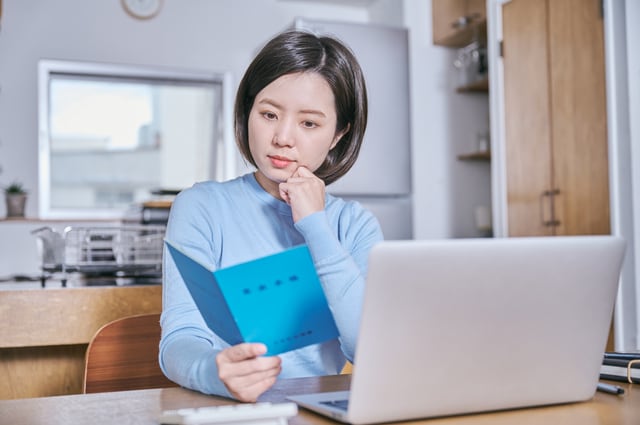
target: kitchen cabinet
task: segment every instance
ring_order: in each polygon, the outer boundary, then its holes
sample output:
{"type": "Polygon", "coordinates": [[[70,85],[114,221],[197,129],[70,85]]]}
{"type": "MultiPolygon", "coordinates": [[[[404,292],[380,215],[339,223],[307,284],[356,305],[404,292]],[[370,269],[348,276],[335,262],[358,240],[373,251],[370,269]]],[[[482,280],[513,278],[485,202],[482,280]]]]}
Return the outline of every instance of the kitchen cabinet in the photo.
{"type": "Polygon", "coordinates": [[[610,234],[608,176],[608,154],[606,112],[603,25],[600,0],[513,0],[502,5],[506,179],[508,236],[525,236],[610,234]]]}
{"type": "Polygon", "coordinates": [[[489,84],[486,66],[486,45],[487,33],[486,4],[485,0],[432,0],[432,12],[433,44],[453,48],[458,48],[458,58],[454,63],[458,69],[459,77],[459,83],[456,89],[457,93],[488,92],[489,84]]]}
{"type": "Polygon", "coordinates": [[[131,285],[133,286],[56,288],[48,289],[0,290],[0,374],[3,378],[0,382],[0,399],[13,399],[82,393],[86,349],[91,338],[100,327],[115,319],[136,314],[161,312],[161,299],[162,289],[160,285],[131,285]]]}
{"type": "Polygon", "coordinates": [[[482,41],[486,41],[486,4],[485,0],[432,0],[433,40],[433,44],[449,47],[463,47],[475,40],[482,41]]]}

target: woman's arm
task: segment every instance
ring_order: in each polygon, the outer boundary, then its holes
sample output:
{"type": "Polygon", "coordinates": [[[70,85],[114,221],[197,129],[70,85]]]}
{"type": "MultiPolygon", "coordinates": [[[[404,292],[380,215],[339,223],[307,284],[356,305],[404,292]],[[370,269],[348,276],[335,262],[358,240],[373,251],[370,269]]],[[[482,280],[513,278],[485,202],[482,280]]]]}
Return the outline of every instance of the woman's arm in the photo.
{"type": "Polygon", "coordinates": [[[303,235],[310,250],[327,299],[340,333],[340,341],[342,350],[346,358],[353,362],[360,320],[369,253],[374,244],[384,239],[378,222],[370,212],[354,204],[349,204],[349,209],[342,213],[340,219],[339,234],[336,234],[336,229],[330,225],[327,211],[319,212],[306,217],[295,224],[303,235]]]}
{"type": "MultiPolygon", "coordinates": [[[[225,386],[218,378],[218,370],[215,359],[216,355],[228,345],[209,330],[191,296],[166,247],[163,258],[163,310],[161,318],[162,335],[160,343],[159,360],[161,368],[167,377],[182,386],[209,394],[230,396],[225,386]]],[[[187,190],[178,195],[173,202],[165,238],[182,249],[188,250],[191,256],[204,264],[210,264],[215,257],[209,234],[212,230],[202,211],[202,192],[187,190]]]]}

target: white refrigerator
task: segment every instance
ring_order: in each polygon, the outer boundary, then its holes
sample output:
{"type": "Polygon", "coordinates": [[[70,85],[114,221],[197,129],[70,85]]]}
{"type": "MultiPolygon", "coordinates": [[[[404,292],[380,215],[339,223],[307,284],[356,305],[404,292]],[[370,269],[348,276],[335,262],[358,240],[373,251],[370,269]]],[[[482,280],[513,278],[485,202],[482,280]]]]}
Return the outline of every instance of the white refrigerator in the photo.
{"type": "Polygon", "coordinates": [[[297,17],[294,22],[293,28],[310,30],[315,33],[334,36],[347,44],[354,52],[363,70],[367,86],[369,105],[368,125],[360,155],[353,168],[342,178],[327,187],[327,192],[343,198],[357,200],[374,213],[380,222],[386,240],[411,239],[413,235],[412,212],[410,117],[408,43],[408,30],[404,28],[370,24],[324,21],[297,17]]]}

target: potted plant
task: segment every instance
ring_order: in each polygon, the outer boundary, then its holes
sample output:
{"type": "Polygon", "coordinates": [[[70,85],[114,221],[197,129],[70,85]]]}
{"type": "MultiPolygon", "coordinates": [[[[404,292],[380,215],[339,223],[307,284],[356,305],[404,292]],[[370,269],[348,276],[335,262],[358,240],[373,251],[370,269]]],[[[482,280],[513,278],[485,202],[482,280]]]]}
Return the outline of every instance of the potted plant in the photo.
{"type": "Polygon", "coordinates": [[[4,188],[7,211],[7,218],[25,217],[25,208],[27,197],[27,192],[22,183],[18,182],[14,182],[4,188]]]}

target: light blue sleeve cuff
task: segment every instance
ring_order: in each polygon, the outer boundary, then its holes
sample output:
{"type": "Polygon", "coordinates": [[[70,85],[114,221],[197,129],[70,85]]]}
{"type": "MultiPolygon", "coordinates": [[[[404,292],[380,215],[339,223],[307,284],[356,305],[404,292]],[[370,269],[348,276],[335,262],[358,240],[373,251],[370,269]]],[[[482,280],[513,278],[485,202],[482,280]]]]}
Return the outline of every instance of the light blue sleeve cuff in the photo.
{"type": "Polygon", "coordinates": [[[345,255],[344,250],[338,239],[335,235],[335,231],[331,227],[327,215],[325,211],[319,211],[301,219],[295,225],[296,229],[303,235],[308,246],[316,263],[320,264],[325,262],[336,256],[340,257],[345,255]]]}
{"type": "Polygon", "coordinates": [[[215,357],[218,351],[212,348],[209,342],[194,336],[184,335],[172,335],[161,342],[159,360],[161,369],[168,378],[184,387],[207,394],[233,398],[223,383],[219,379],[215,357]]]}

